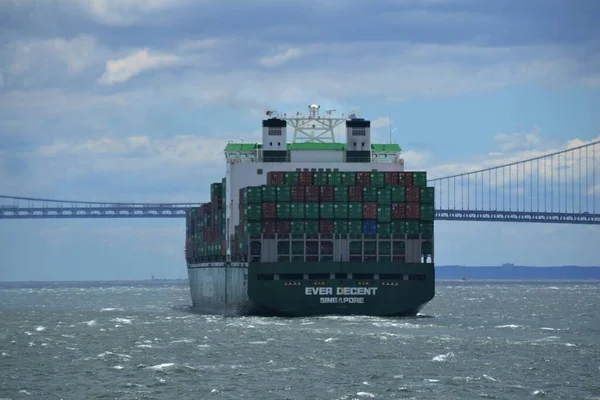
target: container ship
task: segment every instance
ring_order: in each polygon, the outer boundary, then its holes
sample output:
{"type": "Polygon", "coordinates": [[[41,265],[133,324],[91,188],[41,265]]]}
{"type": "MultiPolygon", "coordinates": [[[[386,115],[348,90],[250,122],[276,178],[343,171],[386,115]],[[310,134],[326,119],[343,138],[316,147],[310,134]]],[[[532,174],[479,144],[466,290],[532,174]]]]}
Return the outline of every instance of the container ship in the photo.
{"type": "Polygon", "coordinates": [[[371,142],[371,122],[353,115],[336,117],[331,109],[321,116],[319,105],[309,105],[308,116],[297,113],[292,116],[269,110],[262,122],[262,143],[228,143],[225,148],[226,174],[221,181],[210,184],[210,202],[190,209],[187,215],[185,252],[193,310],[203,313],[231,315],[304,316],[332,315],[415,316],[434,296],[434,187],[427,187],[427,171],[405,171],[400,145],[393,143],[377,144],[371,142]],[[335,128],[345,126],[345,141],[336,141],[335,128]]]}

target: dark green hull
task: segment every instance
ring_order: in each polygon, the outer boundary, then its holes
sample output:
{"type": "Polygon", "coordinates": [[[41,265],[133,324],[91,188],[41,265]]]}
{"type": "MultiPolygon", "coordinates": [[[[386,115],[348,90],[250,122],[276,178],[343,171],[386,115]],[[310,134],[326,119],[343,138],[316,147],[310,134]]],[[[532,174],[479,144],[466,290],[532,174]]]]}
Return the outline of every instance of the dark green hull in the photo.
{"type": "Polygon", "coordinates": [[[430,263],[416,263],[412,264],[381,262],[360,263],[344,262],[320,262],[316,263],[292,262],[290,263],[250,263],[248,271],[248,295],[253,305],[253,314],[264,315],[297,316],[343,315],[390,316],[414,316],[435,296],[435,272],[434,265],[430,263]]]}

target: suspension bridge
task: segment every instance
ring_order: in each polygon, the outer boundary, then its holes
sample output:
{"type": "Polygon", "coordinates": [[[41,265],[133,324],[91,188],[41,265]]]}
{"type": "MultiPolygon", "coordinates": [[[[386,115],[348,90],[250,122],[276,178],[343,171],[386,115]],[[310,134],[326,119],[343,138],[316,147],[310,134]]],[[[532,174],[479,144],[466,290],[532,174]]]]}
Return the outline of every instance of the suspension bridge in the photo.
{"type": "MultiPolygon", "coordinates": [[[[435,220],[526,222],[580,224],[600,224],[600,140],[590,143],[545,155],[473,171],[428,180],[428,184],[436,188],[435,220]]],[[[185,218],[187,211],[190,207],[197,207],[201,203],[126,203],[56,200],[2,195],[0,199],[0,219],[102,218],[185,218]]]]}

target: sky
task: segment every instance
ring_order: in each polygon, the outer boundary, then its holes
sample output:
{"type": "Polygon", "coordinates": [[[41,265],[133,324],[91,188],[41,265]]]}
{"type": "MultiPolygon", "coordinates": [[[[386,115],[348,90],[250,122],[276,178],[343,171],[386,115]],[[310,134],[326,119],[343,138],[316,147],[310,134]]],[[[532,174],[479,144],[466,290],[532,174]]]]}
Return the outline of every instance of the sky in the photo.
{"type": "MultiPolygon", "coordinates": [[[[312,103],[372,120],[375,138],[387,141],[391,116],[393,140],[402,146],[406,169],[427,170],[431,178],[475,170],[600,140],[600,27],[593,18],[600,14],[600,1],[517,0],[479,1],[475,0],[281,1],[266,0],[222,2],[210,0],[7,0],[0,5],[0,194],[70,200],[150,202],[208,202],[209,184],[222,178],[225,166],[222,150],[229,140],[258,141],[265,110],[303,111],[312,103]]],[[[0,281],[177,278],[186,278],[183,219],[0,220],[0,281]]],[[[600,265],[600,228],[593,226],[437,221],[436,226],[436,264],[441,265],[498,265],[509,261],[521,265],[600,265]]],[[[600,203],[600,186],[588,192],[600,203]]]]}

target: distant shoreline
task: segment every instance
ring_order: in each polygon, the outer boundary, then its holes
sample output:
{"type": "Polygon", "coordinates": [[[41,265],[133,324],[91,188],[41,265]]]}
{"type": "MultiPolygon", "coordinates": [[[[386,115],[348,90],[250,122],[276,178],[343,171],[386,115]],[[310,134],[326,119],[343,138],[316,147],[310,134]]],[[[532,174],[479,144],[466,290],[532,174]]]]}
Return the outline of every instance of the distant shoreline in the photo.
{"type": "MultiPolygon", "coordinates": [[[[505,266],[453,266],[436,266],[436,281],[498,281],[502,280],[511,281],[585,281],[600,280],[600,266],[592,266],[588,267],[574,266],[539,267],[509,265],[505,266]]],[[[188,284],[187,278],[178,278],[168,279],[156,278],[154,279],[136,279],[120,280],[116,279],[104,280],[52,280],[30,281],[0,281],[0,285],[4,287],[18,285],[74,285],[88,283],[98,285],[141,285],[188,284]]]]}

